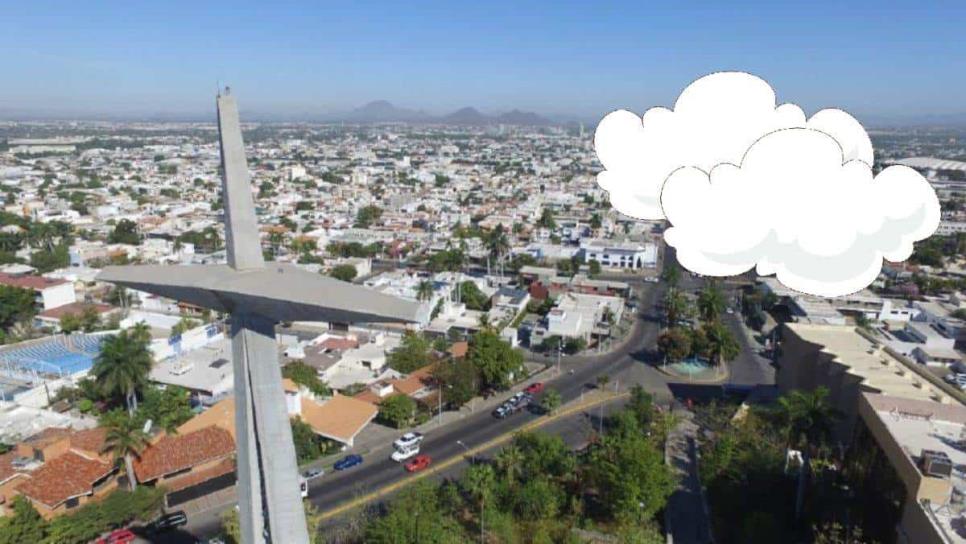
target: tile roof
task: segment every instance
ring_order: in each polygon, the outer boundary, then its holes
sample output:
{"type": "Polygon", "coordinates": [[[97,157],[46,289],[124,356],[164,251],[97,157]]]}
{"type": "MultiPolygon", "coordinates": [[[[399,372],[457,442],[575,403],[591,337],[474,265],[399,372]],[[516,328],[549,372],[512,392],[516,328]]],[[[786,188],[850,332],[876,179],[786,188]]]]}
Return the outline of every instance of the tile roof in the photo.
{"type": "Polygon", "coordinates": [[[100,454],[104,451],[106,434],[106,429],[102,427],[98,427],[90,429],[77,431],[70,435],[70,448],[94,454],[100,454]]]}
{"type": "Polygon", "coordinates": [[[164,485],[167,492],[179,491],[206,481],[235,471],[235,461],[232,459],[225,459],[214,466],[207,469],[190,473],[181,478],[166,481],[164,485]]]}
{"type": "Polygon", "coordinates": [[[16,449],[5,454],[0,455],[0,484],[1,484],[18,475],[23,475],[12,466],[12,461],[19,456],[16,449]]]}
{"type": "Polygon", "coordinates": [[[42,449],[62,439],[70,434],[70,429],[62,427],[50,427],[32,435],[23,440],[23,444],[27,445],[34,448],[42,449]]]}
{"type": "Polygon", "coordinates": [[[336,394],[331,398],[320,404],[308,398],[302,398],[301,417],[317,434],[346,443],[352,440],[378,413],[378,409],[374,404],[352,397],[336,394]]]}
{"type": "Polygon", "coordinates": [[[41,317],[53,319],[59,319],[65,315],[71,314],[80,315],[89,308],[93,308],[98,314],[104,314],[110,312],[115,309],[113,306],[105,304],[97,304],[82,302],[74,302],[46,310],[37,315],[41,317]]]}
{"type": "Polygon", "coordinates": [[[359,345],[358,339],[350,338],[328,338],[320,344],[325,349],[345,351],[345,350],[357,348],[359,345]]]}
{"type": "Polygon", "coordinates": [[[70,451],[47,462],[43,466],[29,474],[29,478],[17,488],[19,492],[33,500],[52,508],[73,497],[90,494],[95,483],[115,470],[113,465],[84,457],[72,451],[70,451]]]}
{"type": "Polygon", "coordinates": [[[155,444],[147,448],[134,463],[134,470],[138,481],[147,482],[162,476],[185,469],[232,454],[235,450],[235,445],[230,432],[218,426],[210,426],[187,434],[181,435],[166,436],[155,444]]]}
{"type": "Polygon", "coordinates": [[[38,276],[14,276],[0,272],[0,284],[26,289],[40,290],[68,283],[66,280],[56,280],[38,276]]]}

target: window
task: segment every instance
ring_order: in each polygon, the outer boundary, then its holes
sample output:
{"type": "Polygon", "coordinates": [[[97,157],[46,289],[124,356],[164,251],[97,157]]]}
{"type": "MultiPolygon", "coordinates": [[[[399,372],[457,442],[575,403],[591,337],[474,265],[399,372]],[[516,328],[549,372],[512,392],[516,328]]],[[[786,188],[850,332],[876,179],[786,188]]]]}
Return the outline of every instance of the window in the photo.
{"type": "Polygon", "coordinates": [[[73,497],[68,499],[65,503],[65,508],[67,509],[71,509],[77,507],[79,504],[79,498],[77,497],[73,497]]]}

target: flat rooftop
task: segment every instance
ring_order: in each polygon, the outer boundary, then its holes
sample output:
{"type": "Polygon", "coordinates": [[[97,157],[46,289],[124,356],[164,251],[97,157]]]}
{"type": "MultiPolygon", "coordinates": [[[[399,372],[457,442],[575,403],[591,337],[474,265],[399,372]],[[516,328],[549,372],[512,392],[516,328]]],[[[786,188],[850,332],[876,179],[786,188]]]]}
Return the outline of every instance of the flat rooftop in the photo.
{"type": "Polygon", "coordinates": [[[834,325],[795,323],[785,324],[792,332],[805,341],[823,346],[822,351],[833,355],[836,361],[850,368],[849,373],[863,378],[863,384],[876,389],[888,395],[930,402],[954,402],[949,395],[914,372],[906,362],[893,355],[857,332],[853,327],[834,325]]]}

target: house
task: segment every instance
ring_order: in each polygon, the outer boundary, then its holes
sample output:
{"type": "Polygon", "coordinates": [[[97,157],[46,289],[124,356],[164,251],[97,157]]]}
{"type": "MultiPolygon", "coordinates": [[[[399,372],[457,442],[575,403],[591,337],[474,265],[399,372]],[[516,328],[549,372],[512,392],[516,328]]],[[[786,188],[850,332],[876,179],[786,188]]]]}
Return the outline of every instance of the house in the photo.
{"type": "Polygon", "coordinates": [[[49,279],[41,276],[29,275],[15,275],[0,273],[0,285],[4,285],[34,291],[37,308],[42,311],[73,303],[77,301],[74,283],[63,280],[49,279]]]}
{"type": "Polygon", "coordinates": [[[328,398],[318,398],[306,389],[286,378],[283,382],[285,391],[287,411],[290,417],[299,417],[312,428],[313,432],[327,439],[341,443],[349,447],[353,447],[355,437],[378,415],[378,408],[369,402],[336,393],[328,398]]]}
{"type": "Polygon", "coordinates": [[[166,491],[165,506],[173,507],[188,501],[232,486],[235,482],[235,443],[232,433],[217,425],[211,425],[188,433],[164,436],[146,448],[134,463],[134,472],[139,482],[146,485],[163,485],[166,491]]]}
{"type": "Polygon", "coordinates": [[[74,302],[43,311],[35,316],[34,321],[34,326],[38,328],[51,328],[56,332],[60,331],[60,322],[63,317],[69,315],[80,317],[86,312],[94,311],[102,323],[107,322],[111,316],[120,314],[121,309],[105,304],[100,304],[80,302],[74,302]]]}
{"type": "Polygon", "coordinates": [[[438,387],[432,374],[435,364],[430,364],[414,371],[404,377],[382,380],[373,384],[366,390],[356,395],[355,398],[376,406],[389,397],[402,394],[408,396],[431,411],[435,411],[438,406],[439,396],[438,387]]]}
{"type": "Polygon", "coordinates": [[[657,246],[652,243],[643,243],[602,239],[583,239],[580,243],[580,250],[585,262],[596,261],[604,268],[627,270],[639,270],[656,267],[657,257],[657,246]]]}
{"type": "Polygon", "coordinates": [[[77,431],[54,427],[36,434],[17,444],[14,450],[0,457],[0,509],[5,509],[16,494],[30,500],[35,508],[46,520],[74,510],[89,502],[99,500],[118,487],[119,483],[126,484],[125,478],[117,478],[117,470],[110,453],[105,451],[105,430],[100,428],[77,431]]]}

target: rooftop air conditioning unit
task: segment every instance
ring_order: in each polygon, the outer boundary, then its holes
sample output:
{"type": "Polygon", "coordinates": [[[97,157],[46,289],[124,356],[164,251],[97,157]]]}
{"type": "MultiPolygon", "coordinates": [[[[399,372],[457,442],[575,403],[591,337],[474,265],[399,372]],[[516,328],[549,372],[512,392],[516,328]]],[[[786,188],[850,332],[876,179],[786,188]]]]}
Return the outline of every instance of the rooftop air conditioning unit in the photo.
{"type": "Polygon", "coordinates": [[[922,450],[920,463],[923,474],[929,476],[940,478],[949,478],[952,472],[953,464],[951,460],[945,452],[930,450],[922,450]]]}

